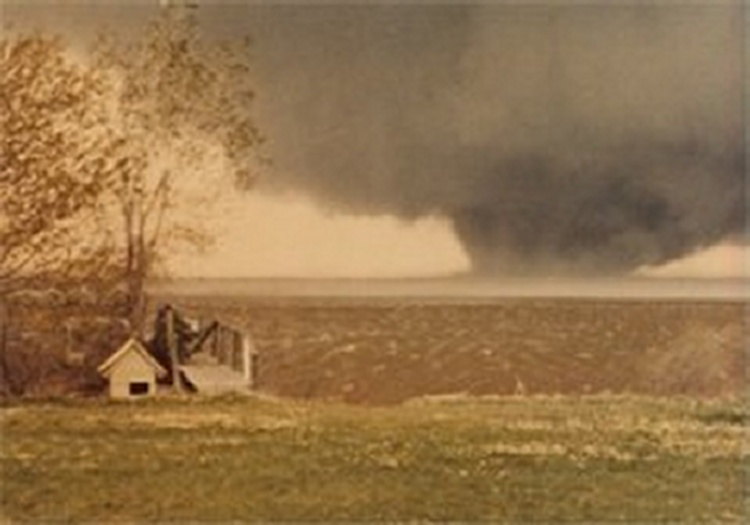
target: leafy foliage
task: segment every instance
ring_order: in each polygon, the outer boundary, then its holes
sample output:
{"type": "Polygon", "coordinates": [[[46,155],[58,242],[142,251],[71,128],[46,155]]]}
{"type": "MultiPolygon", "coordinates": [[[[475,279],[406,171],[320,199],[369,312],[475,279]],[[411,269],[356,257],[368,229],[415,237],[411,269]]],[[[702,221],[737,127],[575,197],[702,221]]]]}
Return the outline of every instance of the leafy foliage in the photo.
{"type": "Polygon", "coordinates": [[[160,257],[176,241],[202,246],[211,242],[202,217],[195,217],[229,176],[239,186],[249,186],[257,173],[263,139],[249,111],[254,97],[247,42],[219,43],[201,37],[195,15],[180,6],[164,8],[142,37],[136,40],[103,41],[85,61],[75,62],[62,40],[38,35],[3,38],[1,45],[3,75],[0,80],[0,127],[4,130],[0,164],[0,292],[16,277],[26,282],[30,276],[46,275],[64,279],[63,262],[82,275],[119,267],[119,277],[127,283],[130,318],[138,328],[142,323],[145,283],[160,257]]]}
{"type": "Polygon", "coordinates": [[[118,176],[113,182],[113,195],[120,210],[119,227],[124,234],[125,268],[135,324],[140,325],[144,280],[153,270],[159,255],[175,241],[201,246],[211,241],[200,220],[193,220],[198,208],[205,205],[225,174],[232,174],[235,182],[243,186],[251,184],[261,158],[259,154],[263,139],[249,112],[254,96],[251,84],[251,72],[247,62],[247,44],[215,43],[201,37],[195,15],[181,7],[171,7],[162,10],[143,38],[135,43],[103,42],[97,58],[97,68],[106,74],[111,98],[111,126],[123,145],[118,162],[118,176]]]}
{"type": "MultiPolygon", "coordinates": [[[[54,272],[82,270],[73,262],[98,257],[102,246],[92,227],[87,232],[88,243],[77,238],[88,219],[92,219],[98,200],[108,186],[113,168],[107,161],[112,146],[106,133],[101,133],[102,84],[95,72],[72,62],[60,40],[36,35],[0,40],[0,127],[3,131],[0,141],[0,292],[6,293],[22,285],[30,279],[54,272]]],[[[88,265],[88,269],[101,269],[99,265],[88,265]]]]}

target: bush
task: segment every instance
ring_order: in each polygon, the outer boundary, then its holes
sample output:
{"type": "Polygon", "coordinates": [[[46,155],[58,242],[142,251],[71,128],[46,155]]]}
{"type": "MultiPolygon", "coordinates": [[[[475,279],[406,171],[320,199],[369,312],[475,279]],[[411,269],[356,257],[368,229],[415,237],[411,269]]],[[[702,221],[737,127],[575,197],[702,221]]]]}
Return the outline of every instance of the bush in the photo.
{"type": "Polygon", "coordinates": [[[0,341],[0,396],[48,396],[101,388],[102,382],[95,369],[129,336],[129,326],[119,317],[100,305],[94,307],[69,301],[46,302],[42,300],[34,301],[29,294],[25,294],[22,300],[7,303],[8,315],[3,319],[0,341]]]}

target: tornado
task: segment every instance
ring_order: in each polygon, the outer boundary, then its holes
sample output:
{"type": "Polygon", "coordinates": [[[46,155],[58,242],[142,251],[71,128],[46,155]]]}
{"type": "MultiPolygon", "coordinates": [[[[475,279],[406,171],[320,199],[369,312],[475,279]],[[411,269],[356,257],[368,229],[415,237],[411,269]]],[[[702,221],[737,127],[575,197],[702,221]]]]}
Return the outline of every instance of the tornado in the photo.
{"type": "Polygon", "coordinates": [[[474,272],[485,275],[624,275],[644,265],[657,265],[724,241],[745,242],[745,170],[743,94],[743,17],[740,3],[722,2],[705,4],[563,5],[369,5],[259,8],[252,13],[258,33],[256,54],[265,82],[259,90],[277,172],[271,184],[311,194],[325,207],[344,214],[392,215],[407,220],[430,216],[447,218],[471,259],[474,272]]]}

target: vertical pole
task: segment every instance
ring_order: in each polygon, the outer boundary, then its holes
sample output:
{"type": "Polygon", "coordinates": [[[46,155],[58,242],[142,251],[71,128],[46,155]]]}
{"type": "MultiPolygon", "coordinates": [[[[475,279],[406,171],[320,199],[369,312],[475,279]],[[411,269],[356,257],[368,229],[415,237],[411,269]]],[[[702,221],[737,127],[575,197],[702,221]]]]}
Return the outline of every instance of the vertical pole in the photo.
{"type": "Polygon", "coordinates": [[[223,329],[220,323],[216,328],[215,337],[215,353],[216,361],[219,365],[223,363],[223,357],[222,353],[223,339],[222,333],[223,329]]]}
{"type": "Polygon", "coordinates": [[[238,353],[239,348],[237,338],[237,333],[232,329],[230,332],[230,343],[231,341],[230,350],[231,354],[230,355],[230,366],[233,370],[237,370],[239,367],[236,366],[237,362],[236,358],[238,353]]]}
{"type": "Polygon", "coordinates": [[[247,333],[241,333],[242,355],[243,375],[248,386],[253,387],[252,366],[252,341],[247,333]]]}
{"type": "Polygon", "coordinates": [[[176,337],[175,331],[174,312],[173,308],[170,306],[166,306],[166,328],[167,332],[166,337],[169,352],[171,367],[172,381],[173,389],[177,392],[181,393],[183,390],[180,377],[179,364],[179,360],[176,337]]]}
{"type": "Polygon", "coordinates": [[[217,325],[210,336],[211,337],[210,348],[210,355],[215,358],[217,358],[218,352],[217,350],[218,346],[218,332],[219,328],[217,325]]]}
{"type": "Polygon", "coordinates": [[[235,334],[235,367],[234,367],[236,371],[244,373],[244,336],[242,331],[236,331],[235,334]]]}
{"type": "Polygon", "coordinates": [[[226,364],[226,353],[225,349],[226,345],[226,335],[224,326],[220,324],[217,332],[218,338],[218,362],[221,364],[226,364]]]}
{"type": "Polygon", "coordinates": [[[223,365],[231,367],[231,334],[226,327],[222,326],[221,335],[221,362],[223,365]]]}
{"type": "Polygon", "coordinates": [[[249,386],[253,386],[252,383],[253,380],[251,363],[250,362],[250,339],[246,334],[242,334],[242,374],[244,377],[246,382],[249,386]]]}

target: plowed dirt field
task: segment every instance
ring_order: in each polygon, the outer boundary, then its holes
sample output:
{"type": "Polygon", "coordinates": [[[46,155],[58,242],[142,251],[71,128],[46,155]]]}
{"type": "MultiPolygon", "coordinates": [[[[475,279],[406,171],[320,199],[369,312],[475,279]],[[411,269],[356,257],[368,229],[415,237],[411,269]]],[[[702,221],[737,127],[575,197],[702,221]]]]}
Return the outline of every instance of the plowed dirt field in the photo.
{"type": "Polygon", "coordinates": [[[744,384],[746,311],[743,302],[676,300],[672,301],[587,299],[416,300],[381,298],[336,299],[291,298],[262,300],[203,298],[178,301],[190,312],[226,320],[251,329],[259,355],[258,388],[272,394],[292,397],[337,399],[356,403],[389,404],[420,396],[453,394],[504,395],[623,393],[657,395],[722,396],[739,394],[744,384]]]}

